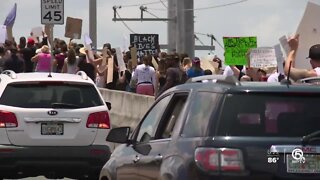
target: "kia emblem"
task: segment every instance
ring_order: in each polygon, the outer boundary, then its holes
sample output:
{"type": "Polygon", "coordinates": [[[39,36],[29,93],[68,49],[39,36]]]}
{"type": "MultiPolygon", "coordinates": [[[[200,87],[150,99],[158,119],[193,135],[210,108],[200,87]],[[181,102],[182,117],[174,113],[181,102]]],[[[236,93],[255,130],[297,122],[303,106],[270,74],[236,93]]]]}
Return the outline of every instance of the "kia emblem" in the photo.
{"type": "Polygon", "coordinates": [[[50,110],[52,111],[48,111],[48,115],[53,116],[58,114],[58,112],[54,110],[50,110]]]}

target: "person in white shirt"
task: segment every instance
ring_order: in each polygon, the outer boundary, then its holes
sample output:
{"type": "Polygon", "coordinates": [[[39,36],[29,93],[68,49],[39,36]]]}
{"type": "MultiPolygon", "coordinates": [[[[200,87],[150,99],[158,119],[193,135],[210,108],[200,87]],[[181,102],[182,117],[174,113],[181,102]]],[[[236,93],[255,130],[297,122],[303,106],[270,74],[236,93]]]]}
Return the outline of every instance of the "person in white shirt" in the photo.
{"type": "Polygon", "coordinates": [[[309,52],[309,56],[306,58],[310,60],[310,64],[312,67],[312,69],[302,69],[298,68],[295,66],[296,56],[298,50],[299,44],[299,34],[298,34],[288,40],[289,45],[291,50],[290,51],[285,63],[285,73],[288,77],[289,73],[289,68],[290,70],[290,78],[295,81],[306,78],[320,76],[320,44],[316,44],[310,47],[309,52]]]}
{"type": "Polygon", "coordinates": [[[234,77],[239,78],[240,72],[243,72],[241,73],[246,74],[246,67],[244,66],[240,66],[236,65],[238,66],[226,66],[223,72],[223,75],[226,76],[236,76],[234,77]],[[236,72],[235,74],[235,69],[239,69],[236,72]]]}
{"type": "Polygon", "coordinates": [[[143,57],[143,64],[137,66],[133,75],[132,80],[136,80],[137,82],[136,93],[146,95],[155,96],[157,93],[157,89],[156,72],[154,68],[150,66],[150,65],[152,61],[152,56],[150,55],[143,57]]]}

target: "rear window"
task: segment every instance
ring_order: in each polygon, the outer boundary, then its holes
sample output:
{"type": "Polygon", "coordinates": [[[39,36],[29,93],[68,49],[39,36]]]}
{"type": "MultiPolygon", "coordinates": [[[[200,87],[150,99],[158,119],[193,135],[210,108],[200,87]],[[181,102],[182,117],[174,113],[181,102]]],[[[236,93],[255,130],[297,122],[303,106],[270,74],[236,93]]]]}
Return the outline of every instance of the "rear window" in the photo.
{"type": "Polygon", "coordinates": [[[301,137],[318,130],[320,126],[320,112],[319,107],[320,101],[320,94],[283,94],[230,94],[226,96],[219,122],[218,135],[225,136],[261,136],[266,137],[270,136],[275,137],[301,137]]]}
{"type": "Polygon", "coordinates": [[[68,108],[85,108],[103,105],[103,102],[94,86],[89,84],[73,84],[57,82],[42,82],[40,83],[30,83],[8,84],[0,99],[0,104],[5,105],[24,108],[59,108],[63,109],[68,108]]]}

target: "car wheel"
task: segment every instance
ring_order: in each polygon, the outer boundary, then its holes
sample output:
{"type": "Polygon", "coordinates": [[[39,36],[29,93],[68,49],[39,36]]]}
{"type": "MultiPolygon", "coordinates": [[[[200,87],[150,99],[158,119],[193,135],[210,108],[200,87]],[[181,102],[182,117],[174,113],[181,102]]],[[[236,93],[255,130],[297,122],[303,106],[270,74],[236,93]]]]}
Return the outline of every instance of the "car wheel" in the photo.
{"type": "Polygon", "coordinates": [[[167,175],[163,175],[161,178],[161,180],[172,180],[173,179],[171,175],[165,174],[167,175]]]}
{"type": "Polygon", "coordinates": [[[110,180],[108,178],[104,176],[105,177],[103,177],[99,180],[110,180]]]}
{"type": "Polygon", "coordinates": [[[99,176],[92,176],[94,175],[87,177],[80,177],[76,179],[80,180],[99,180],[99,176]]]}

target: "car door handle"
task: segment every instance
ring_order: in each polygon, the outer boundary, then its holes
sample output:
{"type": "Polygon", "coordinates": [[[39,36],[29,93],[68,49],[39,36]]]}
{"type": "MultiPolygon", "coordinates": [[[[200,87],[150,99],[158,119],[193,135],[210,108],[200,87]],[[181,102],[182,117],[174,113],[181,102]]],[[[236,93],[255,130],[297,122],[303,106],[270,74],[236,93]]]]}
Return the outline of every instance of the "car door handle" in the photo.
{"type": "Polygon", "coordinates": [[[160,154],[154,157],[154,161],[158,162],[162,162],[163,156],[160,154]]]}
{"type": "Polygon", "coordinates": [[[135,158],[133,161],[134,163],[138,163],[140,160],[140,158],[137,154],[135,158]]]}

